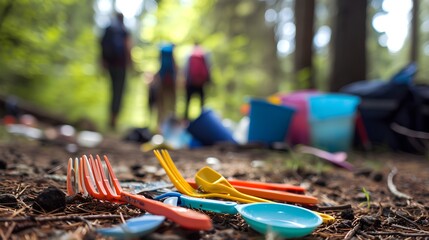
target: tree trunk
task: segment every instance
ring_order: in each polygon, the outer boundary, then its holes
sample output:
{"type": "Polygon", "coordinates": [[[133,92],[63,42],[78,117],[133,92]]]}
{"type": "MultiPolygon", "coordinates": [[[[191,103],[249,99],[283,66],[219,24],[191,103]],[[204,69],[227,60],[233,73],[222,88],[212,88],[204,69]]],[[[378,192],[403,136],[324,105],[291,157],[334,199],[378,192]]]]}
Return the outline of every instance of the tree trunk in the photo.
{"type": "Polygon", "coordinates": [[[337,10],[334,23],[332,49],[333,62],[331,72],[330,84],[329,89],[332,91],[337,91],[343,86],[353,82],[366,79],[366,29],[367,7],[367,0],[336,0],[337,10]]]}
{"type": "Polygon", "coordinates": [[[295,45],[294,66],[295,86],[298,88],[315,88],[314,78],[313,76],[312,55],[313,51],[312,51],[314,31],[314,16],[315,0],[295,0],[295,16],[296,32],[295,45]]]}
{"type": "Polygon", "coordinates": [[[417,63],[418,57],[418,38],[419,10],[419,0],[413,0],[412,18],[411,31],[411,42],[410,61],[413,62],[417,63]]]}

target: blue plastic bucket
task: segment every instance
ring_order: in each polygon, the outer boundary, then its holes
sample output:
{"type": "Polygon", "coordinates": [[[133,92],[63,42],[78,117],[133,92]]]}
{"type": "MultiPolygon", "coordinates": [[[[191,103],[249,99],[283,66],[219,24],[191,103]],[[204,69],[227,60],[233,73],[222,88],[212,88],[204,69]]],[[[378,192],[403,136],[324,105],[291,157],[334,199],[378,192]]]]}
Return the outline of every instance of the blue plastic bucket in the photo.
{"type": "Polygon", "coordinates": [[[311,96],[309,99],[309,118],[311,138],[311,144],[316,147],[332,152],[343,151],[347,151],[349,150],[354,133],[356,111],[357,107],[360,102],[360,98],[356,96],[344,94],[320,94],[322,95],[311,96]]]}
{"type": "Polygon", "coordinates": [[[233,137],[231,132],[225,127],[223,126],[221,118],[213,111],[209,109],[204,109],[200,116],[191,122],[190,123],[187,129],[189,133],[191,133],[194,138],[203,145],[207,146],[212,145],[218,142],[229,142],[236,143],[233,137]]]}
{"type": "Polygon", "coordinates": [[[284,142],[285,138],[287,135],[291,120],[294,114],[295,110],[291,107],[280,105],[271,104],[265,100],[259,99],[251,99],[250,102],[249,125],[248,134],[248,142],[258,142],[267,144],[271,144],[275,142],[284,142]]]}

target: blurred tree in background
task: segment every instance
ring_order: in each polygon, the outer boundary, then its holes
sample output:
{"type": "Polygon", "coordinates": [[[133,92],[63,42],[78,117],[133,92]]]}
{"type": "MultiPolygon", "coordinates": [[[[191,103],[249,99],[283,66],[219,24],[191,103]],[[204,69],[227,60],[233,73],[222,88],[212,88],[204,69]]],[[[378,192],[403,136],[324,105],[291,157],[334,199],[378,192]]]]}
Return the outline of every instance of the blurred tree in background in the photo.
{"type": "Polygon", "coordinates": [[[343,0],[337,0],[336,3],[337,9],[334,20],[333,43],[331,46],[333,48],[332,67],[330,78],[330,91],[339,91],[343,86],[353,82],[366,79],[366,44],[367,28],[366,24],[367,16],[367,0],[357,0],[353,1],[343,0]]]}
{"type": "MultiPolygon", "coordinates": [[[[330,71],[334,59],[332,49],[338,48],[332,40],[335,35],[335,18],[339,4],[347,1],[309,0],[296,5],[294,0],[267,0],[263,1],[243,0],[176,0],[172,1],[138,0],[94,0],[90,1],[68,0],[45,1],[41,0],[5,0],[0,2],[0,96],[12,94],[32,103],[65,116],[73,122],[81,118],[93,119],[102,130],[106,121],[109,84],[105,73],[100,71],[98,59],[99,53],[98,42],[100,29],[106,25],[112,12],[116,9],[124,13],[127,25],[132,31],[134,42],[132,56],[135,63],[133,73],[129,75],[129,79],[123,113],[120,120],[124,126],[142,126],[148,124],[147,100],[147,85],[144,74],[157,71],[159,46],[164,42],[172,42],[177,45],[175,52],[179,67],[183,67],[186,55],[194,42],[198,41],[211,52],[214,82],[208,93],[207,105],[227,117],[237,121],[241,116],[240,107],[250,97],[264,97],[277,92],[289,92],[296,89],[314,86],[322,90],[328,90],[332,78],[330,71]],[[314,21],[308,16],[314,12],[314,21]]],[[[366,69],[361,76],[367,79],[387,79],[410,61],[410,44],[408,32],[413,1],[369,0],[366,7],[366,39],[366,69]]],[[[415,42],[418,46],[419,80],[424,82],[427,69],[421,66],[428,64],[429,44],[429,22],[426,18],[429,6],[426,2],[421,2],[418,14],[418,38],[415,42]]],[[[178,115],[182,115],[184,104],[183,89],[179,88],[178,115]]],[[[191,107],[191,117],[196,117],[196,111],[191,107]]],[[[351,34],[357,33],[343,26],[351,34]]],[[[351,78],[344,81],[354,81],[359,79],[351,78]]],[[[183,75],[179,79],[183,84],[183,75]]]]}
{"type": "Polygon", "coordinates": [[[66,116],[73,120],[84,117],[97,118],[101,111],[97,108],[99,101],[106,97],[98,79],[96,60],[97,54],[96,42],[93,30],[93,10],[90,1],[69,0],[57,1],[31,0],[0,1],[0,82],[1,86],[0,95],[12,94],[66,116]]]}

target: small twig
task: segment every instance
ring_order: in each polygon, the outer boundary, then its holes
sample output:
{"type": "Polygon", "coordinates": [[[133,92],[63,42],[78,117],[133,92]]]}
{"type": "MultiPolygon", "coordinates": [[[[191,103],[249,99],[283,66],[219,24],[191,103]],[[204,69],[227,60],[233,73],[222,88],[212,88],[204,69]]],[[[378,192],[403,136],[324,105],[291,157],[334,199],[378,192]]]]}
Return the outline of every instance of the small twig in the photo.
{"type": "Polygon", "coordinates": [[[64,167],[64,164],[59,164],[61,165],[58,165],[47,171],[46,174],[50,174],[64,167]]]}
{"type": "Polygon", "coordinates": [[[83,217],[76,216],[77,218],[75,219],[83,222],[87,225],[90,230],[94,229],[93,228],[91,222],[88,221],[88,219],[86,219],[83,217]]]}
{"type": "Polygon", "coordinates": [[[19,209],[13,212],[13,214],[9,217],[14,217],[25,211],[27,208],[28,207],[23,207],[19,209]]]}
{"type": "Polygon", "coordinates": [[[427,233],[413,233],[395,232],[366,232],[367,234],[372,235],[396,235],[406,237],[429,237],[429,234],[427,233]]]}
{"type": "Polygon", "coordinates": [[[26,185],[16,196],[18,199],[29,186],[30,188],[30,185],[26,185]]]}
{"type": "Polygon", "coordinates": [[[348,240],[352,238],[354,236],[361,226],[361,225],[360,221],[359,221],[356,226],[352,229],[345,235],[344,240],[348,240]]]}
{"type": "Polygon", "coordinates": [[[419,228],[420,229],[416,229],[400,225],[396,224],[392,224],[392,227],[401,228],[401,229],[410,230],[422,233],[426,233],[429,234],[429,232],[421,229],[419,228]]]}
{"type": "Polygon", "coordinates": [[[421,228],[418,224],[413,221],[402,215],[397,212],[395,212],[395,215],[403,219],[414,226],[421,230],[421,228]]]}
{"type": "Polygon", "coordinates": [[[122,213],[120,213],[121,222],[124,223],[125,223],[125,220],[122,213]]]}
{"type": "Polygon", "coordinates": [[[6,239],[4,233],[2,229],[0,227],[0,238],[3,239],[1,240],[6,239]]]}
{"type": "Polygon", "coordinates": [[[15,221],[14,223],[12,223],[10,227],[6,233],[4,237],[6,237],[3,239],[9,239],[16,225],[15,221]]]}
{"type": "Polygon", "coordinates": [[[343,210],[350,209],[352,208],[351,204],[343,204],[345,205],[329,206],[316,206],[315,210],[316,209],[318,211],[330,211],[343,210]]]}
{"type": "Polygon", "coordinates": [[[41,222],[50,221],[62,221],[73,220],[77,221],[99,219],[110,219],[121,218],[121,215],[91,215],[87,216],[64,216],[44,217],[30,217],[32,216],[26,217],[6,218],[0,218],[0,222],[16,222],[35,221],[41,222]]]}
{"type": "Polygon", "coordinates": [[[363,231],[361,230],[359,230],[356,232],[364,237],[364,239],[373,239],[376,237],[367,234],[363,231]]]}
{"type": "Polygon", "coordinates": [[[15,190],[15,192],[19,192],[22,184],[18,184],[15,190]]]}
{"type": "Polygon", "coordinates": [[[395,168],[393,168],[389,174],[388,176],[387,183],[389,190],[396,196],[400,198],[411,199],[412,199],[412,197],[397,190],[397,189],[394,183],[393,184],[393,179],[394,177],[397,173],[397,169],[395,168]]]}
{"type": "Polygon", "coordinates": [[[7,239],[6,238],[6,237],[2,229],[0,227],[0,238],[3,240],[7,239]]]}

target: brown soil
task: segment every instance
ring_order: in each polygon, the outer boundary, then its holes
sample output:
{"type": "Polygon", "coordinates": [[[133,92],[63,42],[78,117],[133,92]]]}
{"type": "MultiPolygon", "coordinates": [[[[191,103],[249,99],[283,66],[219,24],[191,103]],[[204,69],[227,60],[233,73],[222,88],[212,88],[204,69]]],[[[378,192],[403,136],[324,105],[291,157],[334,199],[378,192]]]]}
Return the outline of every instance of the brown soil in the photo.
{"type": "MultiPolygon", "coordinates": [[[[336,222],[329,224],[323,224],[304,239],[429,239],[429,162],[426,157],[388,152],[368,153],[357,152],[350,154],[348,160],[356,166],[357,170],[352,172],[333,166],[317,158],[298,153],[254,148],[240,149],[229,146],[219,146],[194,150],[169,150],[178,168],[185,177],[193,177],[196,171],[207,164],[206,159],[210,157],[218,158],[219,162],[216,169],[225,176],[248,180],[287,183],[307,187],[307,194],[317,197],[320,203],[312,209],[335,216],[336,222]],[[399,171],[392,179],[397,190],[410,196],[411,200],[393,195],[387,184],[389,173],[395,168],[399,171]]],[[[94,232],[95,228],[115,225],[126,219],[140,215],[145,212],[132,206],[104,202],[87,197],[76,196],[67,198],[65,209],[56,213],[46,213],[32,207],[38,195],[50,186],[56,187],[66,192],[65,178],[68,157],[77,157],[83,154],[100,154],[109,156],[121,181],[138,181],[147,182],[163,180],[169,181],[152,152],[142,152],[139,144],[124,142],[113,138],[105,139],[101,145],[94,149],[80,148],[74,153],[68,152],[63,144],[48,142],[30,141],[16,137],[0,144],[0,195],[11,194],[18,200],[15,205],[0,205],[0,236],[4,239],[104,239],[94,232]]],[[[206,212],[213,219],[214,229],[210,231],[192,231],[183,229],[167,219],[154,233],[145,238],[150,239],[271,239],[252,230],[238,214],[233,216],[206,212]]]]}

